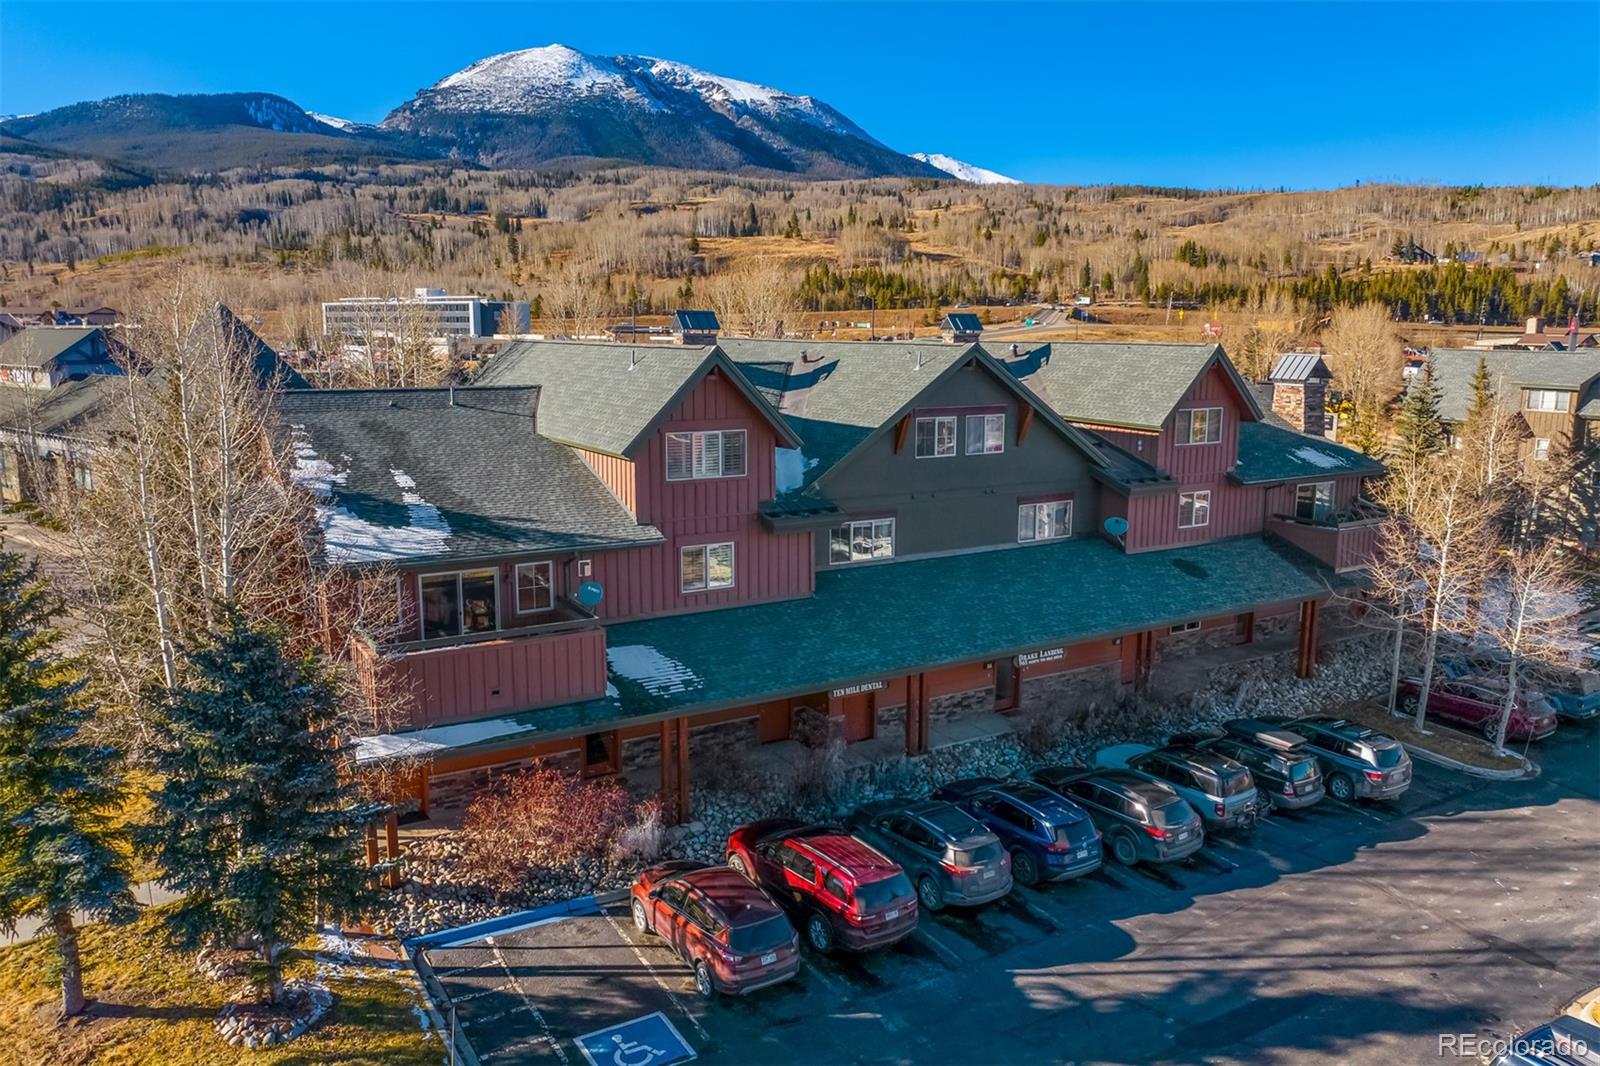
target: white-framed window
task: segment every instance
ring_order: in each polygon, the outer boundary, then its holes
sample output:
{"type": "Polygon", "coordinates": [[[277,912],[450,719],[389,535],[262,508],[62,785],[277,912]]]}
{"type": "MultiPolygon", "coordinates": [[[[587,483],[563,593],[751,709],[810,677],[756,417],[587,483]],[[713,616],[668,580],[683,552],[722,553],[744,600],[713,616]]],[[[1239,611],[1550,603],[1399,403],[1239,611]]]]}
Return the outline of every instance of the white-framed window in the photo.
{"type": "Polygon", "coordinates": [[[498,574],[493,569],[423,575],[419,576],[420,623],[422,639],[428,640],[499,629],[498,574]]]}
{"type": "Polygon", "coordinates": [[[1178,524],[1180,528],[1191,528],[1207,526],[1209,522],[1209,515],[1212,494],[1210,490],[1200,490],[1179,494],[1179,511],[1178,524]]]}
{"type": "Polygon", "coordinates": [[[830,564],[842,564],[877,559],[892,558],[895,553],[895,518],[878,518],[844,523],[832,529],[830,535],[830,564]]]}
{"type": "Polygon", "coordinates": [[[1072,530],[1072,500],[1057,500],[1034,503],[1019,504],[1017,538],[1020,543],[1069,538],[1072,530]]]}
{"type": "Polygon", "coordinates": [[[1526,393],[1526,410],[1565,413],[1569,411],[1572,393],[1567,391],[1553,390],[1529,389],[1526,393]]]}
{"type": "Polygon", "coordinates": [[[554,608],[553,579],[553,564],[547,561],[518,564],[516,568],[516,610],[519,615],[548,611],[554,608]]]}
{"type": "Polygon", "coordinates": [[[1193,445],[1219,443],[1221,439],[1222,411],[1220,407],[1179,410],[1177,418],[1177,443],[1181,445],[1193,445]]]}
{"type": "Polygon", "coordinates": [[[969,455],[1002,453],[1005,449],[1005,413],[965,415],[965,453],[969,455]]]}
{"type": "Polygon", "coordinates": [[[1550,440],[1547,438],[1536,438],[1534,442],[1533,456],[1536,460],[1541,461],[1549,460],[1550,440]]]}
{"type": "Polygon", "coordinates": [[[1170,634],[1176,634],[1195,631],[1201,629],[1201,622],[1199,620],[1176,624],[1169,627],[1170,634]]]}
{"type": "Polygon", "coordinates": [[[1300,521],[1317,522],[1325,519],[1333,512],[1334,494],[1334,482],[1330,481],[1300,484],[1296,487],[1295,508],[1295,518],[1300,521]]]}
{"type": "Polygon", "coordinates": [[[734,543],[725,542],[680,548],[680,587],[683,592],[705,591],[731,587],[734,583],[734,543]]]}
{"type": "Polygon", "coordinates": [[[956,455],[956,415],[920,417],[916,419],[914,453],[917,458],[952,457],[956,455]]]}
{"type": "Polygon", "coordinates": [[[667,465],[667,479],[671,481],[740,477],[746,475],[746,431],[741,429],[686,432],[671,432],[666,435],[667,465]]]}

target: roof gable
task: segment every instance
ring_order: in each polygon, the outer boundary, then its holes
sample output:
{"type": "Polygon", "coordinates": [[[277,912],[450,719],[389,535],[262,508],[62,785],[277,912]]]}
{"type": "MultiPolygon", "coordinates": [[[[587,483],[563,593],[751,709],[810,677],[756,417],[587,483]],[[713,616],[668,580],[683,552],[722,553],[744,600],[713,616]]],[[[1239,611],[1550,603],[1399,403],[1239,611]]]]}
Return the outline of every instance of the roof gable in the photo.
{"type": "Polygon", "coordinates": [[[1159,432],[1193,385],[1215,365],[1221,365],[1249,420],[1259,420],[1263,415],[1254,395],[1218,344],[1157,344],[1151,343],[1049,342],[1020,353],[1002,364],[1068,421],[1159,432]]]}
{"type": "Polygon", "coordinates": [[[0,364],[19,366],[42,367],[73,350],[84,345],[83,356],[92,358],[110,357],[103,329],[99,327],[71,327],[37,326],[25,328],[0,344],[0,364]]]}
{"type": "Polygon", "coordinates": [[[975,362],[1056,430],[1081,449],[1093,465],[1103,465],[1103,458],[1081,431],[1069,426],[977,344],[786,341],[727,338],[720,342],[759,391],[775,400],[781,414],[796,427],[803,442],[801,490],[824,484],[830,472],[878,436],[889,431],[916,406],[918,399],[965,365],[975,362]]]}
{"type": "Polygon", "coordinates": [[[1440,392],[1440,416],[1447,422],[1464,422],[1472,400],[1472,383],[1481,359],[1485,363],[1501,403],[1520,408],[1520,390],[1527,388],[1546,388],[1584,393],[1600,374],[1600,348],[1585,348],[1572,351],[1481,350],[1475,349],[1434,349],[1430,354],[1434,381],[1440,392]]]}
{"type": "Polygon", "coordinates": [[[710,371],[720,368],[787,444],[798,445],[799,437],[731,359],[717,346],[639,345],[530,341],[510,344],[491,360],[477,378],[478,385],[541,387],[539,429],[542,435],[589,450],[624,457],[631,456],[657,426],[671,415],[710,371]]]}

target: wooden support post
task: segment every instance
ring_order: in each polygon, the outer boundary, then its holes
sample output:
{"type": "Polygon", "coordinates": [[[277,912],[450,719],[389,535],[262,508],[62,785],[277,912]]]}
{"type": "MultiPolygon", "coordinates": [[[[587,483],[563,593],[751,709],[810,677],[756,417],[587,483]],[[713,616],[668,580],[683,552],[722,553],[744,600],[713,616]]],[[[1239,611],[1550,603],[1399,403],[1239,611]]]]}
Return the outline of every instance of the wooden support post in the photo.
{"type": "Polygon", "coordinates": [[[1320,604],[1314,600],[1306,600],[1301,603],[1296,672],[1297,677],[1304,679],[1312,676],[1316,660],[1320,604]]]}
{"type": "Polygon", "coordinates": [[[1240,617],[1240,624],[1239,643],[1244,644],[1254,643],[1255,629],[1255,611],[1245,612],[1240,617]]]}
{"type": "Polygon", "coordinates": [[[398,865],[400,854],[398,835],[398,820],[396,812],[390,811],[385,820],[385,853],[386,861],[394,865],[385,877],[384,885],[391,889],[399,887],[400,877],[398,865]]]}
{"type": "Polygon", "coordinates": [[[675,751],[677,733],[674,721],[669,719],[661,721],[659,729],[659,761],[660,783],[659,797],[662,821],[668,825],[677,825],[680,819],[677,809],[678,792],[676,782],[678,763],[675,751]]]}
{"type": "Polygon", "coordinates": [[[680,820],[687,821],[692,817],[689,775],[689,732],[687,718],[681,717],[675,720],[676,732],[675,752],[677,761],[676,783],[678,792],[677,799],[677,808],[680,820]]]}
{"type": "Polygon", "coordinates": [[[377,826],[375,822],[369,822],[365,829],[365,853],[366,863],[369,868],[375,867],[379,861],[377,826]]]}

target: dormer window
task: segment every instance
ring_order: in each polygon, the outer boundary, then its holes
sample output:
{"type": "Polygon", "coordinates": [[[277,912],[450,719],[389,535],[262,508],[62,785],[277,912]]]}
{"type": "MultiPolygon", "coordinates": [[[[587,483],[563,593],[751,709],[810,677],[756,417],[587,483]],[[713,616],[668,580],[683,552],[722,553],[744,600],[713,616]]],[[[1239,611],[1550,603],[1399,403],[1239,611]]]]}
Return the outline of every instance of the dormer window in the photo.
{"type": "Polygon", "coordinates": [[[1531,389],[1526,391],[1526,409],[1532,411],[1568,413],[1572,393],[1566,391],[1531,389]]]}
{"type": "Polygon", "coordinates": [[[1177,418],[1177,443],[1181,445],[1194,445],[1218,443],[1221,439],[1222,411],[1220,407],[1179,410],[1177,418]]]}
{"type": "Polygon", "coordinates": [[[967,455],[1000,453],[1005,451],[1005,413],[969,415],[965,417],[965,430],[966,436],[965,451],[967,455]]]}
{"type": "Polygon", "coordinates": [[[952,457],[956,456],[956,416],[952,415],[917,417],[915,427],[915,456],[919,458],[952,457]]]}
{"type": "Polygon", "coordinates": [[[676,481],[740,477],[746,474],[746,430],[714,430],[697,432],[673,432],[666,435],[668,481],[676,481]]]}

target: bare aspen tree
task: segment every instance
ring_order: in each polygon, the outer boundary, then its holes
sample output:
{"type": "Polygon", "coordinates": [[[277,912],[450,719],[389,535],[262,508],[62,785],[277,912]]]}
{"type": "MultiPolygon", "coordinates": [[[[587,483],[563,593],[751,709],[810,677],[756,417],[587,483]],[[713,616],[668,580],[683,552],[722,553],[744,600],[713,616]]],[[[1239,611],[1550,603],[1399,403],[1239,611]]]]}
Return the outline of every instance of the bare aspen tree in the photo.
{"type": "Polygon", "coordinates": [[[1522,681],[1531,666],[1563,664],[1579,644],[1575,616],[1581,608],[1580,586],[1566,552],[1555,543],[1509,549],[1498,572],[1488,582],[1479,603],[1476,636],[1491,640],[1508,654],[1506,688],[1498,713],[1485,729],[1497,754],[1503,754],[1510,714],[1524,688],[1522,681]]]}
{"type": "Polygon", "coordinates": [[[786,322],[794,323],[796,312],[796,287],[794,274],[778,260],[763,256],[715,278],[706,290],[712,309],[717,311],[721,325],[730,332],[756,337],[782,337],[786,322]]]}
{"type": "Polygon", "coordinates": [[[1405,636],[1409,626],[1420,623],[1426,616],[1427,599],[1424,593],[1425,584],[1420,572],[1422,561],[1417,533],[1403,515],[1392,512],[1379,526],[1375,550],[1368,569],[1371,582],[1370,596],[1363,603],[1369,610],[1361,616],[1364,622],[1386,630],[1391,637],[1387,707],[1392,713],[1395,709],[1401,675],[1405,636]]]}
{"type": "Polygon", "coordinates": [[[1378,303],[1337,309],[1321,337],[1336,384],[1351,404],[1357,424],[1355,435],[1370,443],[1381,439],[1384,412],[1400,388],[1404,363],[1402,346],[1389,312],[1378,303]]]}

